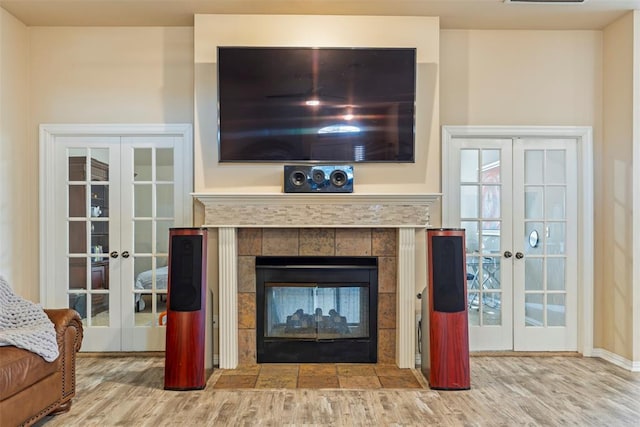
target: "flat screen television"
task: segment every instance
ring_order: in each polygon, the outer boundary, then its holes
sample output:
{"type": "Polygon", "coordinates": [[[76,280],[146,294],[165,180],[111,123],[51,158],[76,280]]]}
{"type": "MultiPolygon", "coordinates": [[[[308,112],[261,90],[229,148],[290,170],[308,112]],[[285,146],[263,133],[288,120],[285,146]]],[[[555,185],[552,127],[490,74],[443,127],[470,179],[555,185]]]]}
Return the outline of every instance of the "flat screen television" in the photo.
{"type": "Polygon", "coordinates": [[[218,144],[220,162],[415,162],[414,135],[416,75],[416,48],[358,48],[218,47],[218,144]]]}

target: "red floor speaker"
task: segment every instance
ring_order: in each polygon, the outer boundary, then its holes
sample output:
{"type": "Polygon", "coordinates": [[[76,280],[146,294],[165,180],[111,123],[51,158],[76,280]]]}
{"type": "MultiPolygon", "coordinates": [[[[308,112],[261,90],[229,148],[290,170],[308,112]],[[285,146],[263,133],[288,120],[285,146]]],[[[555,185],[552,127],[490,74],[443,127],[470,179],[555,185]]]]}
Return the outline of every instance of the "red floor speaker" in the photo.
{"type": "Polygon", "coordinates": [[[171,228],[169,234],[169,255],[165,367],[164,388],[168,390],[184,390],[203,389],[205,385],[205,329],[206,295],[206,264],[207,230],[202,228],[171,228]]]}
{"type": "Polygon", "coordinates": [[[429,286],[429,351],[430,363],[428,379],[430,388],[444,390],[465,390],[470,388],[470,374],[468,324],[468,315],[466,299],[465,233],[463,229],[428,229],[427,233],[429,286]]]}

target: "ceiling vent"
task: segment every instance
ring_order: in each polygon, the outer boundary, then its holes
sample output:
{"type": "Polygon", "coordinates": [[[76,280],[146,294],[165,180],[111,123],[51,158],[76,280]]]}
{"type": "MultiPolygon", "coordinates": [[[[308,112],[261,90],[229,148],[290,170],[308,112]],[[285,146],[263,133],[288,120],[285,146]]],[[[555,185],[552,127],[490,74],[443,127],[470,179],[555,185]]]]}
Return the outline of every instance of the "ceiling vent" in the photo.
{"type": "Polygon", "coordinates": [[[563,5],[570,4],[581,4],[587,2],[587,0],[504,0],[505,3],[528,4],[565,4],[563,5]]]}

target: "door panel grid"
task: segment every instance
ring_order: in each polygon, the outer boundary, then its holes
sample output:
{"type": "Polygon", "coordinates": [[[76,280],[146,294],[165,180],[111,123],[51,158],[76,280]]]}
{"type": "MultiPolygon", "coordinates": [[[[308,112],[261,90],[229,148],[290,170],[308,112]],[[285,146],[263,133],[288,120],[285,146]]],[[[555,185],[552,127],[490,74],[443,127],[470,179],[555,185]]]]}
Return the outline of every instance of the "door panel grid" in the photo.
{"type": "Polygon", "coordinates": [[[134,172],[133,183],[133,202],[134,210],[132,218],[134,256],[134,274],[136,278],[133,289],[135,306],[135,326],[149,326],[149,312],[152,319],[157,319],[159,314],[166,309],[167,283],[168,237],[170,228],[175,222],[174,215],[174,188],[172,167],[173,156],[169,149],[154,147],[135,147],[132,152],[138,172],[134,172]],[[165,178],[161,182],[158,178],[165,178]]]}
{"type": "Polygon", "coordinates": [[[503,319],[502,312],[501,261],[500,257],[501,247],[500,240],[503,219],[501,213],[502,196],[501,149],[488,148],[462,148],[460,155],[460,219],[461,227],[466,229],[468,297],[470,324],[476,326],[491,325],[495,326],[502,325],[503,319]]]}
{"type": "Polygon", "coordinates": [[[572,350],[577,348],[577,194],[576,141],[571,139],[529,139],[514,140],[514,169],[520,169],[524,172],[517,176],[514,185],[514,205],[523,206],[521,220],[515,222],[514,235],[521,237],[514,242],[514,246],[522,254],[525,262],[516,262],[514,268],[514,346],[522,350],[537,350],[543,342],[545,350],[572,350]],[[522,278],[523,283],[518,283],[518,278],[522,278]]]}
{"type": "Polygon", "coordinates": [[[61,137],[57,139],[57,164],[65,165],[58,174],[65,184],[64,197],[58,199],[62,215],[57,217],[66,225],[59,230],[59,241],[66,245],[63,288],[56,291],[65,294],[64,304],[79,311],[85,328],[84,351],[156,351],[164,349],[164,326],[158,323],[159,314],[166,309],[166,287],[169,227],[184,223],[180,208],[183,182],[175,182],[175,148],[177,137],[61,137]],[[143,154],[136,157],[138,150],[143,154]]]}
{"type": "Polygon", "coordinates": [[[54,205],[50,210],[51,215],[56,218],[54,230],[59,250],[52,251],[51,256],[55,258],[55,264],[61,267],[56,271],[55,290],[55,305],[72,307],[80,314],[85,330],[83,347],[96,351],[109,350],[113,342],[113,333],[121,327],[121,320],[117,303],[120,296],[120,290],[114,281],[113,267],[108,253],[114,245],[119,245],[118,236],[113,235],[114,220],[113,211],[119,209],[119,191],[114,188],[112,178],[119,173],[118,156],[117,138],[107,137],[80,137],[80,144],[74,144],[70,138],[61,138],[54,155],[57,168],[55,178],[57,196],[54,205]]]}
{"type": "Polygon", "coordinates": [[[453,183],[450,188],[450,225],[466,229],[468,297],[471,348],[477,350],[513,349],[518,350],[563,350],[576,348],[576,221],[576,139],[466,138],[452,138],[449,157],[456,166],[447,176],[453,183]]]}
{"type": "Polygon", "coordinates": [[[174,137],[163,138],[123,138],[126,161],[123,167],[124,188],[123,199],[122,231],[126,245],[130,250],[130,261],[126,266],[126,277],[132,277],[124,285],[121,305],[134,308],[127,312],[124,321],[123,347],[133,350],[144,350],[144,345],[159,348],[164,348],[164,327],[159,322],[160,314],[166,310],[168,274],[168,244],[169,228],[176,225],[176,206],[178,202],[174,174],[174,137]]]}
{"type": "Polygon", "coordinates": [[[531,149],[524,152],[525,160],[524,164],[525,170],[524,190],[525,194],[525,253],[528,255],[525,264],[525,327],[544,326],[565,326],[566,322],[565,314],[566,298],[565,273],[566,255],[564,251],[566,212],[566,173],[564,165],[565,150],[545,150],[531,149]],[[548,248],[551,240],[552,249],[548,248]]]}

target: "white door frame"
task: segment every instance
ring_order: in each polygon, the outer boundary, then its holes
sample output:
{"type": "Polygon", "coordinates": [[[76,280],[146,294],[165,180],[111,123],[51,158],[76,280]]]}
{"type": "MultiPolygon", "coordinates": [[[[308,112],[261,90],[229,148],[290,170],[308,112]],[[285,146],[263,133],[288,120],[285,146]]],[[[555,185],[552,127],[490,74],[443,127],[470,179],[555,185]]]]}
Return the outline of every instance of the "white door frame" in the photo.
{"type": "MultiPolygon", "coordinates": [[[[181,138],[180,149],[184,152],[182,169],[185,174],[183,178],[187,186],[184,196],[185,217],[193,221],[193,202],[190,194],[193,190],[193,133],[191,124],[41,124],[39,128],[39,162],[40,166],[39,183],[39,207],[40,245],[39,249],[40,267],[40,300],[45,306],[49,300],[53,300],[54,295],[48,295],[49,283],[56,275],[55,257],[47,256],[56,250],[56,243],[54,234],[56,225],[54,216],[47,213],[47,207],[53,206],[56,193],[53,187],[55,183],[54,174],[55,149],[54,145],[57,137],[66,136],[170,136],[181,138]]],[[[183,224],[188,226],[193,224],[183,224]]]]}
{"type": "Polygon", "coordinates": [[[594,279],[593,263],[594,259],[594,185],[592,128],[587,126],[443,126],[441,143],[442,163],[441,171],[442,183],[442,222],[444,227],[456,226],[450,223],[449,200],[452,183],[447,179],[452,166],[449,156],[449,147],[453,138],[483,138],[544,137],[577,138],[578,176],[578,290],[578,351],[588,357],[592,356],[594,321],[593,317],[594,297],[593,283],[594,279]]]}

